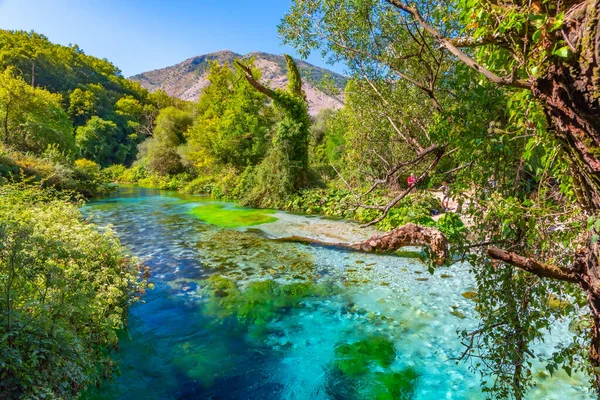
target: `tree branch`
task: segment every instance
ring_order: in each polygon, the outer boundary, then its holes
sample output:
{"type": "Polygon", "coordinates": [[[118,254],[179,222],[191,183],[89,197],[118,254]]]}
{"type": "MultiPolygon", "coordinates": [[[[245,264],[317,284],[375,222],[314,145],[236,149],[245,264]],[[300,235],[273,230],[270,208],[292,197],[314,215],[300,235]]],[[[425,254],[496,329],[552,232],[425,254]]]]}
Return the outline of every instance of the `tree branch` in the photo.
{"type": "Polygon", "coordinates": [[[392,207],[409,194],[413,188],[415,188],[417,183],[424,179],[431,170],[437,165],[440,160],[445,154],[445,147],[438,148],[436,145],[437,149],[437,156],[431,163],[425,171],[417,178],[415,183],[408,187],[405,191],[401,193],[393,199],[386,205],[379,208],[382,212],[381,216],[365,224],[361,225],[361,227],[367,227],[376,224],[384,219],[388,214],[392,207]]]}
{"type": "Polygon", "coordinates": [[[498,38],[493,35],[489,35],[484,37],[475,39],[470,37],[466,37],[446,39],[451,43],[458,48],[465,48],[478,47],[492,44],[496,45],[500,45],[502,42],[498,40],[498,38]]]}
{"type": "Polygon", "coordinates": [[[440,45],[445,48],[467,66],[484,75],[490,81],[503,86],[509,86],[524,89],[530,89],[530,85],[525,81],[518,80],[513,77],[503,78],[488,70],[467,55],[452,43],[452,40],[444,37],[435,29],[424,20],[417,8],[410,7],[400,0],[385,0],[391,5],[413,16],[422,27],[437,40],[440,45]]]}
{"type": "Polygon", "coordinates": [[[423,246],[429,246],[434,257],[434,261],[439,264],[445,263],[449,256],[448,243],[446,237],[438,230],[434,228],[420,226],[412,223],[408,223],[383,234],[376,234],[369,238],[360,242],[348,243],[337,243],[318,240],[317,239],[295,236],[276,239],[275,241],[313,244],[328,247],[344,248],[364,252],[368,252],[387,253],[396,251],[402,247],[414,245],[423,246]]]}
{"type": "Polygon", "coordinates": [[[272,99],[275,97],[275,91],[263,85],[256,80],[253,75],[251,68],[243,64],[239,61],[235,59],[235,63],[244,71],[246,79],[250,84],[260,92],[272,99]]]}
{"type": "Polygon", "coordinates": [[[509,252],[492,246],[487,249],[487,253],[491,258],[502,261],[543,278],[550,278],[573,283],[578,283],[579,281],[576,273],[560,267],[542,263],[536,260],[530,258],[524,257],[512,252],[509,252]]]}
{"type": "MultiPolygon", "coordinates": [[[[423,151],[423,149],[416,139],[411,136],[405,136],[403,132],[399,129],[393,120],[387,112],[384,106],[383,111],[387,119],[390,123],[393,128],[399,136],[403,139],[410,145],[417,149],[419,151],[423,151]]],[[[362,65],[358,64],[364,78],[372,89],[382,101],[384,105],[389,107],[389,103],[381,93],[365,72],[362,65]]]]}
{"type": "MultiPolygon", "coordinates": [[[[369,190],[363,194],[363,196],[368,194],[372,192],[378,185],[382,184],[389,183],[391,178],[399,171],[406,167],[417,163],[427,156],[428,154],[436,152],[444,152],[445,146],[433,145],[417,154],[415,158],[409,161],[397,164],[396,166],[388,171],[384,179],[377,179],[369,190]]],[[[386,207],[382,207],[379,209],[384,210],[386,207]]]]}

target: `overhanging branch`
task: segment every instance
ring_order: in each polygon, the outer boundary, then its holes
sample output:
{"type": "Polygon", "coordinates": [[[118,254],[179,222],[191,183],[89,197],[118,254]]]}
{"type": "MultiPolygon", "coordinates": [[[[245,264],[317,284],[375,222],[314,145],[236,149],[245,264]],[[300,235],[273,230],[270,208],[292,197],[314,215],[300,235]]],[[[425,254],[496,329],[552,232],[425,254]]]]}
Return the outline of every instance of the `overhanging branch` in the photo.
{"type": "MultiPolygon", "coordinates": [[[[394,175],[403,169],[407,167],[415,164],[421,161],[428,155],[432,153],[444,154],[446,145],[443,146],[433,145],[417,154],[416,157],[409,161],[405,162],[399,163],[394,167],[387,171],[386,175],[384,179],[377,179],[373,184],[368,191],[363,194],[364,196],[370,193],[378,186],[382,184],[390,183],[394,175]]],[[[385,207],[381,207],[377,209],[385,210],[385,207]]]]}
{"type": "Polygon", "coordinates": [[[417,8],[411,7],[399,0],[385,0],[391,5],[409,14],[430,34],[435,38],[437,42],[455,56],[463,63],[478,72],[482,74],[489,80],[499,85],[508,86],[524,89],[530,89],[530,85],[525,81],[518,80],[513,77],[501,77],[485,68],[463,52],[454,44],[451,39],[446,38],[424,20],[417,8]]]}
{"type": "MultiPolygon", "coordinates": [[[[435,168],[441,159],[446,154],[445,150],[446,146],[439,148],[441,147],[433,146],[437,148],[435,152],[436,157],[425,170],[416,180],[416,182],[411,185],[403,192],[398,195],[384,206],[379,207],[378,209],[382,210],[382,214],[377,218],[365,224],[361,225],[361,227],[366,227],[374,225],[378,223],[384,219],[388,214],[391,209],[400,201],[405,197],[416,187],[417,183],[423,180],[429,173],[429,172],[435,168]]],[[[359,207],[369,208],[362,205],[359,207]]]]}
{"type": "Polygon", "coordinates": [[[575,273],[566,269],[556,266],[542,263],[536,260],[530,258],[524,257],[512,252],[509,252],[492,246],[487,248],[487,253],[491,258],[502,261],[543,278],[550,278],[573,283],[578,283],[579,281],[575,273]]]}

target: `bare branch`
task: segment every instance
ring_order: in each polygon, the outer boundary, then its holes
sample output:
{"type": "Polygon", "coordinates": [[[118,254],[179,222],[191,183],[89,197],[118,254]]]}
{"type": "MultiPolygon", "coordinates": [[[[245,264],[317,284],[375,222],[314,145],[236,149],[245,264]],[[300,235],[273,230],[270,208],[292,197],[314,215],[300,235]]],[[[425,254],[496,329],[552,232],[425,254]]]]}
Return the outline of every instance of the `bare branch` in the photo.
{"type": "Polygon", "coordinates": [[[472,161],[467,164],[464,164],[450,170],[443,173],[443,175],[447,175],[460,170],[471,167],[474,162],[475,161],[472,161]]]}
{"type": "Polygon", "coordinates": [[[438,152],[436,157],[424,172],[417,178],[415,183],[408,187],[408,189],[401,193],[393,199],[386,205],[381,208],[382,212],[381,216],[367,223],[362,225],[361,227],[367,227],[376,224],[384,219],[392,208],[401,200],[405,197],[410,193],[412,189],[416,187],[417,183],[424,179],[433,168],[437,165],[440,160],[445,154],[444,147],[438,148],[438,152]]]}
{"type": "Polygon", "coordinates": [[[509,86],[524,89],[530,89],[530,85],[525,81],[518,80],[513,77],[504,78],[499,76],[485,68],[463,52],[459,48],[454,45],[450,39],[444,37],[435,29],[424,20],[417,8],[411,7],[399,0],[385,0],[391,5],[413,16],[422,27],[437,40],[437,42],[455,56],[463,63],[476,71],[481,73],[490,81],[503,86],[509,86]]]}
{"type": "Polygon", "coordinates": [[[260,92],[264,94],[270,98],[273,99],[276,93],[271,89],[259,83],[253,76],[251,68],[243,64],[239,61],[235,59],[235,63],[244,71],[246,79],[250,84],[260,92]]]}
{"type": "MultiPolygon", "coordinates": [[[[384,106],[383,111],[388,121],[399,136],[406,142],[415,148],[419,151],[423,151],[423,149],[416,139],[411,136],[406,136],[397,126],[386,110],[384,106]]],[[[359,65],[363,76],[369,85],[377,95],[381,99],[385,106],[389,106],[389,103],[381,93],[372,81],[368,77],[361,65],[359,65]]]]}
{"type": "Polygon", "coordinates": [[[402,72],[385,60],[375,55],[351,47],[335,39],[331,36],[323,33],[318,27],[316,27],[321,38],[328,40],[338,47],[355,54],[361,55],[367,58],[372,59],[388,67],[393,72],[401,78],[407,81],[427,94],[437,110],[441,110],[441,106],[438,101],[433,91],[422,83],[402,72]]]}
{"type": "Polygon", "coordinates": [[[339,177],[344,183],[350,191],[352,194],[356,196],[353,189],[352,188],[340,173],[332,162],[330,160],[330,164],[331,166],[339,177]]]}
{"type": "MultiPolygon", "coordinates": [[[[384,179],[377,179],[368,191],[363,194],[363,196],[368,194],[372,192],[378,185],[382,184],[389,183],[394,175],[404,168],[417,163],[430,154],[435,152],[439,152],[444,153],[445,145],[443,146],[433,145],[417,154],[415,158],[409,161],[397,164],[396,166],[388,171],[384,179]]],[[[385,207],[382,207],[380,209],[384,211],[385,207]]]]}

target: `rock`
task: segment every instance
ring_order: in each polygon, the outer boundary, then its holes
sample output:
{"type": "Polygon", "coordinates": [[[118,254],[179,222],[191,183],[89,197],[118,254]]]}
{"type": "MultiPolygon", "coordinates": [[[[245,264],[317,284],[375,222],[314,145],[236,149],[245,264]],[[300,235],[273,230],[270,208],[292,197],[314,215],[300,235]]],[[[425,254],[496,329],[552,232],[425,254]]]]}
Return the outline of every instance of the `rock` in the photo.
{"type": "Polygon", "coordinates": [[[462,296],[467,299],[474,300],[477,298],[477,292],[472,291],[469,291],[462,293],[462,296]]]}

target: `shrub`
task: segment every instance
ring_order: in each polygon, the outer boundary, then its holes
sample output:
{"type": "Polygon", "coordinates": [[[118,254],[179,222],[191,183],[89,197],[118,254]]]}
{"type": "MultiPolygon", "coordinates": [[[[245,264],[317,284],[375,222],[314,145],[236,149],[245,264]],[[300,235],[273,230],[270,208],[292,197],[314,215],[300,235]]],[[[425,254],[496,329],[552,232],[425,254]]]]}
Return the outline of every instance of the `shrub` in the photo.
{"type": "Polygon", "coordinates": [[[105,178],[106,179],[113,182],[125,182],[123,178],[124,174],[126,173],[127,169],[124,165],[116,164],[105,168],[102,172],[105,178]]]}
{"type": "Polygon", "coordinates": [[[100,383],[115,371],[116,364],[109,356],[117,347],[116,329],[122,329],[126,308],[145,290],[146,284],[138,278],[138,270],[134,259],[127,257],[113,232],[107,229],[99,231],[93,225],[82,218],[77,205],[38,187],[29,187],[22,183],[0,186],[0,307],[0,319],[6,323],[0,324],[0,398],[76,398],[87,385],[100,383]]]}
{"type": "Polygon", "coordinates": [[[108,193],[111,189],[106,183],[98,165],[88,160],[80,161],[79,164],[73,163],[66,158],[61,158],[55,154],[38,157],[29,153],[23,153],[0,145],[0,183],[5,180],[10,182],[26,180],[30,182],[36,182],[43,187],[51,187],[61,190],[66,190],[79,193],[87,197],[91,197],[108,193]]]}

